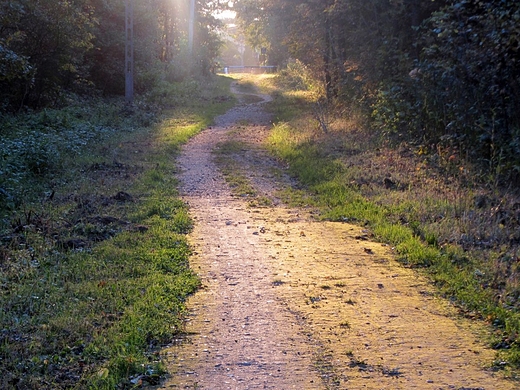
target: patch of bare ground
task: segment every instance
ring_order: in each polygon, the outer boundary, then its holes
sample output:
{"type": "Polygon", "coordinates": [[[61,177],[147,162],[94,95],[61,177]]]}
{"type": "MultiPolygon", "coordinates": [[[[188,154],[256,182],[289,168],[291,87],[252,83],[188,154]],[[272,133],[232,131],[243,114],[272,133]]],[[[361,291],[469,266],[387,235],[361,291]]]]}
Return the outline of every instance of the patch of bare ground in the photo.
{"type": "Polygon", "coordinates": [[[158,388],[199,389],[514,389],[514,385],[484,367],[491,363],[495,353],[479,342],[480,325],[458,317],[449,304],[436,298],[426,280],[412,270],[403,268],[393,259],[391,248],[369,241],[362,228],[344,223],[316,222],[307,210],[288,208],[275,197],[276,190],[293,184],[279,169],[261,146],[269,130],[269,119],[259,103],[239,105],[217,120],[216,126],[206,130],[187,144],[179,160],[181,168],[181,192],[195,220],[195,228],[191,238],[194,250],[192,265],[203,281],[203,287],[189,302],[190,310],[186,326],[187,336],[164,352],[172,376],[158,388]],[[236,139],[248,147],[239,149],[235,156],[241,171],[260,195],[271,199],[270,207],[252,207],[247,198],[234,195],[220,173],[212,152],[217,144],[236,139]]]}

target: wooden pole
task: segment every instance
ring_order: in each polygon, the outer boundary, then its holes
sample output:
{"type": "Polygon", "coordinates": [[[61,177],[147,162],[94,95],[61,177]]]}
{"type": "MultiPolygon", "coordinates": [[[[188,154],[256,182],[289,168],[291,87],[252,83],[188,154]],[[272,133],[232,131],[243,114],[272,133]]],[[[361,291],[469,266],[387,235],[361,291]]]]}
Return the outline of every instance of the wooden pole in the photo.
{"type": "Polygon", "coordinates": [[[134,95],[134,51],[133,28],[133,0],[126,0],[125,5],[125,99],[128,104],[132,104],[134,95]]]}
{"type": "Polygon", "coordinates": [[[188,48],[190,57],[194,56],[193,55],[194,35],[194,31],[195,9],[195,0],[190,0],[190,8],[189,13],[190,11],[189,20],[188,42],[188,48]]]}

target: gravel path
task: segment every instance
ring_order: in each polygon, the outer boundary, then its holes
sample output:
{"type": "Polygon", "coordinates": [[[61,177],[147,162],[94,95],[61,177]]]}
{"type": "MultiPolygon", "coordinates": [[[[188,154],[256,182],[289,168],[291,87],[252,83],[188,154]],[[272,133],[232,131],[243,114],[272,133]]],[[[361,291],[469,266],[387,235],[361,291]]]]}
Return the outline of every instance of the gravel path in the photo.
{"type": "MultiPolygon", "coordinates": [[[[367,241],[361,228],[349,224],[316,222],[304,211],[283,206],[274,195],[276,189],[291,184],[290,179],[272,172],[276,164],[260,147],[269,130],[270,118],[262,109],[262,103],[240,105],[217,119],[216,124],[193,139],[184,149],[179,161],[182,197],[188,202],[196,225],[191,239],[195,252],[191,265],[203,280],[203,288],[189,302],[190,308],[187,339],[165,351],[172,377],[159,388],[198,389],[515,389],[514,385],[497,377],[482,365],[491,363],[495,354],[476,341],[479,328],[457,318],[449,305],[435,298],[427,282],[412,271],[400,267],[392,258],[390,248],[367,241]],[[218,143],[231,139],[246,142],[251,147],[235,155],[243,171],[262,196],[270,198],[275,206],[261,208],[249,207],[245,199],[233,196],[215,164],[212,152],[218,143]]],[[[270,97],[257,95],[266,102],[270,97]]]]}

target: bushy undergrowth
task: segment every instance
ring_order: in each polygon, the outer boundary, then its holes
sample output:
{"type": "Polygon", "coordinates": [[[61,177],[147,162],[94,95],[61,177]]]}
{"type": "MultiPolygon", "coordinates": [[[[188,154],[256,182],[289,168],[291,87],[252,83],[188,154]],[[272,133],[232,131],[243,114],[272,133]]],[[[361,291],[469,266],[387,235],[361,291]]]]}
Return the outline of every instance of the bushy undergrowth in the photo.
{"type": "Polygon", "coordinates": [[[0,216],[4,217],[27,201],[32,201],[45,191],[51,193],[58,179],[70,165],[75,163],[76,158],[88,148],[102,142],[118,133],[133,131],[138,128],[149,126],[157,120],[158,108],[142,102],[135,109],[127,110],[122,101],[95,100],[97,101],[74,101],[65,109],[50,109],[25,114],[0,116],[0,136],[2,140],[0,147],[0,216]]]}
{"type": "Polygon", "coordinates": [[[520,8],[517,3],[502,1],[455,1],[430,16],[418,30],[420,38],[416,45],[422,49],[419,58],[402,70],[400,76],[381,81],[374,93],[378,96],[372,101],[373,116],[382,131],[403,136],[434,150],[439,146],[456,148],[459,156],[478,166],[480,172],[474,172],[473,176],[481,181],[492,179],[502,184],[512,184],[517,189],[520,182],[520,121],[517,95],[519,90],[520,68],[517,60],[510,60],[511,54],[518,49],[520,8]]]}
{"type": "Polygon", "coordinates": [[[296,91],[298,90],[303,91],[320,90],[321,88],[320,84],[315,81],[312,76],[310,70],[300,61],[296,60],[289,63],[286,68],[280,71],[278,81],[284,88],[296,91]]]}
{"type": "MultiPolygon", "coordinates": [[[[170,342],[183,328],[184,300],[200,283],[188,266],[189,247],[185,237],[192,225],[185,205],[177,198],[174,159],[181,144],[209,124],[214,116],[229,106],[228,79],[205,80],[204,94],[196,95],[182,104],[174,97],[164,105],[175,108],[162,112],[143,102],[130,108],[113,101],[88,102],[63,109],[2,118],[2,195],[8,202],[2,201],[2,221],[0,233],[0,387],[7,389],[62,389],[66,388],[127,389],[158,382],[165,369],[158,351],[159,347],[170,342]]],[[[188,86],[189,94],[197,88],[188,86]]]]}
{"type": "Polygon", "coordinates": [[[290,172],[305,186],[306,193],[293,191],[287,194],[288,199],[320,208],[322,218],[337,221],[347,221],[361,225],[370,231],[373,237],[391,245],[400,261],[406,266],[423,269],[432,279],[443,295],[456,303],[464,315],[487,322],[490,326],[490,343],[497,351],[496,367],[520,368],[520,270],[519,263],[520,229],[519,198],[515,193],[489,184],[478,185],[472,178],[479,170],[467,164],[451,149],[440,148],[434,151],[405,141],[388,143],[384,137],[353,117],[345,117],[332,121],[328,133],[324,133],[312,119],[312,96],[299,92],[281,90],[275,94],[276,100],[270,105],[279,120],[270,135],[269,146],[274,154],[288,163],[290,172]]]}

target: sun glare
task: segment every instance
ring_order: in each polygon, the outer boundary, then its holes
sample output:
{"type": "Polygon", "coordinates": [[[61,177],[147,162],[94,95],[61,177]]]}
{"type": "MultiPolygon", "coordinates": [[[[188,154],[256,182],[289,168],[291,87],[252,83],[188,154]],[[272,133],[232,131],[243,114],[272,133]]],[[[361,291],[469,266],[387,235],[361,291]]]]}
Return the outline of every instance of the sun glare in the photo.
{"type": "Polygon", "coordinates": [[[214,16],[218,19],[234,19],[236,16],[236,11],[226,10],[225,11],[217,12],[214,16]]]}

